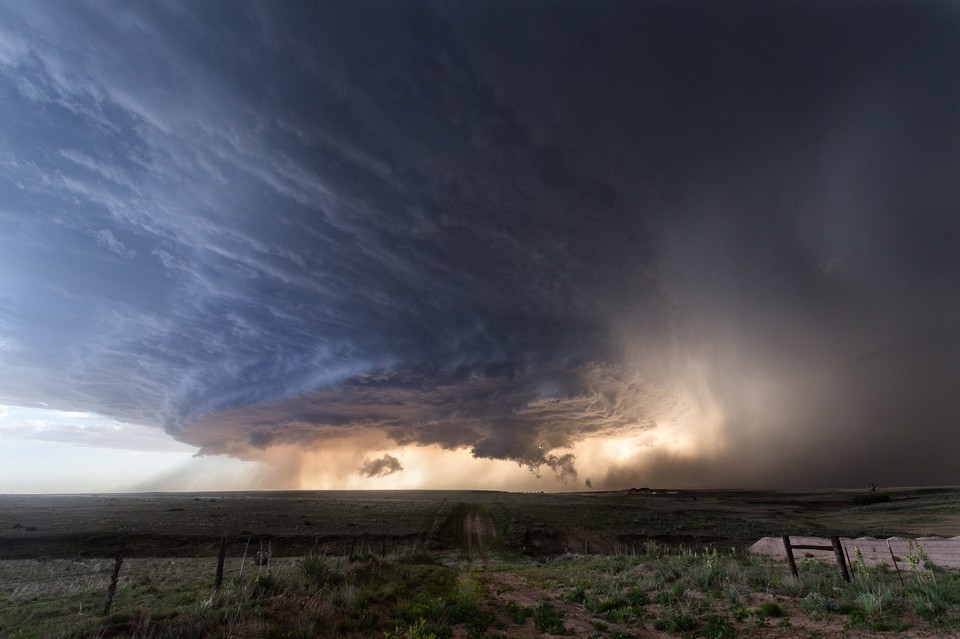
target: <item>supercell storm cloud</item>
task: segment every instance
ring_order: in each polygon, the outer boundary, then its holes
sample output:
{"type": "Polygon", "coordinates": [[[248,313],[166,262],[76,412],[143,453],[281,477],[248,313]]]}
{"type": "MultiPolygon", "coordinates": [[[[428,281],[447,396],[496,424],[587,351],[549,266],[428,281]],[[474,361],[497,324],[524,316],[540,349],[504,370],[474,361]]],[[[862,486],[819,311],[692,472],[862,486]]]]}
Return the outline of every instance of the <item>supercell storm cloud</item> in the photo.
{"type": "Polygon", "coordinates": [[[955,483],[960,409],[960,12],[948,3],[406,2],[9,3],[0,13],[0,403],[85,411],[159,428],[208,454],[270,460],[270,450],[355,450],[350,472],[373,479],[417,471],[397,451],[420,447],[518,463],[545,477],[602,488],[647,483],[766,486],[955,483]]]}

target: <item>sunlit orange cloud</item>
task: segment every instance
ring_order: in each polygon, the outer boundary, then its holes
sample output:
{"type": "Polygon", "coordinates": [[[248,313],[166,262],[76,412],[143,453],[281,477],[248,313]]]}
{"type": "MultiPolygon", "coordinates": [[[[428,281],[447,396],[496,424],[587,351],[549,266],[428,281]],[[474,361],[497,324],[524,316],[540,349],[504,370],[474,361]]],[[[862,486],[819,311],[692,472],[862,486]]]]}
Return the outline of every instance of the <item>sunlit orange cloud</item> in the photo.
{"type": "MultiPolygon", "coordinates": [[[[717,474],[716,470],[744,434],[731,433],[723,400],[713,392],[704,367],[690,360],[669,395],[676,401],[658,403],[658,412],[649,412],[650,404],[640,404],[636,415],[624,414],[624,419],[588,434],[572,437],[567,447],[541,448],[545,456],[574,455],[576,474],[560,480],[547,465],[533,469],[512,459],[475,457],[471,445],[445,446],[427,443],[398,443],[385,428],[371,427],[347,430],[338,435],[309,441],[273,443],[261,448],[238,446],[233,460],[220,455],[208,455],[196,461],[197,471],[215,471],[218,465],[235,481],[234,489],[300,490],[349,489],[477,489],[556,492],[591,489],[606,490],[669,482],[675,487],[689,487],[717,474]]],[[[201,482],[214,481],[216,472],[201,472],[201,482]]],[[[773,394],[769,388],[757,388],[755,394],[762,398],[773,394]]]]}
{"type": "Polygon", "coordinates": [[[581,487],[576,481],[564,483],[558,482],[552,475],[546,474],[539,478],[529,469],[511,461],[475,458],[467,448],[448,450],[433,446],[419,446],[368,448],[365,441],[340,440],[322,449],[306,451],[288,446],[269,448],[264,455],[264,461],[272,470],[266,474],[267,482],[293,489],[472,489],[509,490],[575,490],[581,487]],[[366,477],[360,471],[363,461],[389,454],[399,460],[402,470],[380,477],[366,477]]]}
{"type": "Polygon", "coordinates": [[[710,462],[723,457],[728,452],[728,443],[724,432],[725,416],[718,402],[704,389],[694,387],[678,392],[682,410],[676,415],[664,415],[653,428],[648,427],[587,439],[573,447],[581,477],[591,479],[592,487],[599,489],[620,489],[629,487],[635,483],[648,484],[655,483],[660,477],[660,468],[664,460],[685,465],[710,462]]]}
{"type": "Polygon", "coordinates": [[[330,440],[322,448],[310,449],[289,445],[269,447],[262,454],[264,487],[298,489],[486,489],[543,491],[547,492],[583,490],[587,478],[596,489],[625,487],[617,485],[604,485],[603,479],[613,471],[629,470],[630,477],[642,478],[644,468],[664,456],[688,461],[719,456],[725,452],[722,430],[723,412],[707,393],[695,398],[696,388],[684,400],[685,409],[678,415],[666,417],[651,428],[648,424],[639,425],[634,429],[588,437],[557,453],[571,452],[575,455],[578,476],[564,481],[557,480],[548,468],[542,468],[540,475],[514,461],[479,458],[473,456],[469,448],[447,449],[436,446],[411,445],[399,447],[384,435],[376,432],[330,440]],[[404,469],[381,476],[365,477],[359,470],[365,461],[378,458],[384,455],[396,458],[404,469]]]}

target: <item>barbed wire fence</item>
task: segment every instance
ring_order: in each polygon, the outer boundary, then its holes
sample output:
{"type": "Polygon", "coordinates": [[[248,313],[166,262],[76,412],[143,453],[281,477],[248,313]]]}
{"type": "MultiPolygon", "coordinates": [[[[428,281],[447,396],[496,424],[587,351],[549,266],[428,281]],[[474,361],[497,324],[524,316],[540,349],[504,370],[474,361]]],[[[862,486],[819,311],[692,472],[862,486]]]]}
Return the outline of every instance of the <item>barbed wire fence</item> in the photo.
{"type": "Polygon", "coordinates": [[[150,556],[142,556],[144,549],[138,548],[136,542],[116,540],[120,553],[115,557],[67,559],[11,559],[0,561],[0,586],[7,601],[14,602],[41,595],[49,596],[97,592],[103,592],[107,598],[112,576],[116,575],[116,589],[122,590],[131,582],[131,575],[147,575],[156,584],[208,579],[214,592],[219,589],[224,580],[239,579],[252,571],[261,572],[272,567],[287,569],[312,553],[342,563],[361,558],[399,558],[426,551],[426,541],[418,536],[391,538],[362,535],[347,538],[327,539],[316,537],[311,544],[296,543],[285,549],[283,538],[252,536],[238,538],[221,537],[218,544],[211,544],[208,538],[197,544],[195,556],[184,556],[184,543],[176,539],[162,544],[153,538],[147,547],[150,556]],[[123,566],[117,571],[118,560],[123,566]]]}
{"type": "Polygon", "coordinates": [[[941,569],[948,570],[960,570],[960,536],[951,538],[933,537],[921,537],[910,539],[900,537],[880,538],[867,537],[853,538],[834,537],[826,539],[816,537],[784,535],[780,538],[764,537],[748,549],[753,554],[786,561],[793,576],[799,576],[797,560],[807,560],[836,563],[844,580],[849,581],[860,571],[880,568],[896,572],[904,585],[904,573],[941,569]]]}
{"type": "Polygon", "coordinates": [[[949,569],[960,569],[960,537],[946,538],[923,537],[912,539],[894,537],[885,539],[862,538],[842,540],[846,552],[853,559],[861,559],[866,566],[884,565],[891,569],[912,570],[927,568],[931,565],[949,569]]]}
{"type": "MultiPolygon", "coordinates": [[[[126,557],[118,576],[117,589],[122,592],[134,576],[148,575],[156,585],[208,579],[214,593],[222,580],[240,580],[244,574],[251,575],[271,568],[292,569],[308,553],[315,553],[340,562],[347,562],[355,558],[400,557],[425,551],[423,540],[396,540],[392,543],[372,537],[323,541],[318,538],[312,548],[304,552],[301,543],[289,554],[282,547],[283,539],[251,537],[223,539],[202,557],[164,556],[166,550],[170,555],[183,554],[182,543],[172,542],[169,548],[151,543],[151,557],[126,557]]],[[[116,558],[103,557],[68,560],[11,559],[0,562],[0,580],[6,600],[11,603],[40,595],[51,596],[99,592],[106,596],[116,567],[116,558]]],[[[838,538],[852,577],[859,570],[881,566],[897,573],[936,568],[960,571],[960,536],[951,538],[920,537],[913,539],[899,538],[838,538]]],[[[796,557],[832,562],[837,560],[834,549],[809,550],[802,547],[825,543],[823,539],[798,536],[790,538],[796,557]]],[[[645,551],[617,546],[601,554],[639,556],[645,551]]],[[[783,559],[786,553],[781,543],[779,555],[774,548],[757,554],[783,559]]],[[[126,550],[135,556],[137,549],[128,543],[126,550]]],[[[204,549],[212,545],[205,539],[204,549]]]]}

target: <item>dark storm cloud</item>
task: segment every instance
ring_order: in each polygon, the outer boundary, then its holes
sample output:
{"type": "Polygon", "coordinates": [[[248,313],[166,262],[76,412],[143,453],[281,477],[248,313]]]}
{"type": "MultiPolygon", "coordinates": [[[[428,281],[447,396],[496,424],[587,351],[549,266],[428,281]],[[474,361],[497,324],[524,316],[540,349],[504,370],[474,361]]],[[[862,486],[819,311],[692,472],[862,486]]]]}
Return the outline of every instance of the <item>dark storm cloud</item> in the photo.
{"type": "Polygon", "coordinates": [[[403,470],[403,466],[397,458],[385,453],[382,457],[364,460],[359,470],[360,474],[369,477],[383,477],[403,470]]]}
{"type": "Polygon", "coordinates": [[[701,462],[663,458],[655,468],[615,468],[597,487],[644,477],[696,477],[697,483],[836,483],[953,482],[960,343],[960,231],[955,213],[960,197],[958,14],[937,4],[579,3],[380,3],[140,5],[102,2],[0,7],[0,269],[0,402],[84,410],[160,427],[208,452],[239,455],[280,443],[316,443],[364,428],[384,431],[399,444],[430,443],[576,476],[566,446],[683,416],[683,388],[720,407],[730,457],[701,462]],[[830,466],[807,470],[812,455],[830,466]]]}
{"type": "Polygon", "coordinates": [[[247,456],[249,449],[292,444],[307,449],[368,431],[384,432],[399,445],[422,444],[436,445],[446,449],[470,448],[475,457],[514,460],[539,474],[544,468],[563,481],[578,476],[571,454],[555,452],[587,437],[613,435],[636,423],[640,415],[677,413],[678,407],[669,393],[619,370],[593,367],[553,374],[543,371],[507,379],[475,375],[465,378],[461,375],[443,378],[393,374],[366,377],[280,401],[218,411],[197,419],[181,438],[201,448],[200,453],[247,456]]]}

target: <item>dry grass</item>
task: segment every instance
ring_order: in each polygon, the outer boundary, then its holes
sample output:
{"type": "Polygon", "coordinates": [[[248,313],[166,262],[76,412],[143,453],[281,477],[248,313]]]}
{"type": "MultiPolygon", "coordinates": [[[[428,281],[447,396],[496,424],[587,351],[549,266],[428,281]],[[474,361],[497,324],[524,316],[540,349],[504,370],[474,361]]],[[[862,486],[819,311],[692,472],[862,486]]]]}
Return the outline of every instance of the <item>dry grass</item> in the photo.
{"type": "Polygon", "coordinates": [[[902,587],[890,574],[864,570],[864,578],[847,587],[830,566],[803,564],[799,581],[788,576],[783,564],[729,553],[762,533],[880,533],[867,525],[875,519],[899,534],[922,534],[955,518],[957,490],[897,491],[888,502],[858,506],[847,492],[709,492],[664,494],[517,495],[500,493],[398,493],[374,497],[366,493],[311,494],[25,498],[0,497],[0,542],[8,559],[0,562],[0,637],[341,637],[541,637],[533,618],[544,628],[565,628],[574,636],[625,637],[655,634],[692,637],[872,636],[884,629],[896,629],[898,636],[949,635],[959,629],[960,578],[954,573],[923,573],[902,587]],[[118,520],[129,537],[118,589],[109,618],[100,618],[118,539],[118,520]],[[232,532],[222,592],[212,592],[219,536],[232,532]],[[271,556],[269,561],[256,562],[261,540],[271,556]],[[328,530],[327,536],[300,534],[307,528],[328,530]],[[614,556],[582,556],[584,548],[614,556]],[[206,519],[217,519],[219,527],[206,527],[206,519]],[[336,514],[319,517],[326,507],[336,514]]]}
{"type": "Polygon", "coordinates": [[[894,574],[864,567],[853,584],[844,584],[833,566],[805,561],[799,579],[791,578],[782,563],[735,553],[680,551],[650,544],[641,554],[609,557],[566,555],[545,561],[499,556],[489,558],[486,569],[451,553],[394,558],[386,561],[371,557],[352,562],[332,557],[286,558],[272,561],[269,569],[248,558],[242,579],[236,569],[219,593],[212,592],[213,561],[197,559],[138,559],[125,563],[111,616],[100,616],[111,561],[0,561],[0,574],[7,584],[0,611],[0,636],[27,639],[38,637],[86,638],[91,637],[429,637],[522,638],[563,631],[578,637],[680,636],[699,637],[869,636],[894,629],[898,637],[951,636],[960,629],[960,574],[941,571],[914,574],[907,586],[900,586],[894,574]]]}

